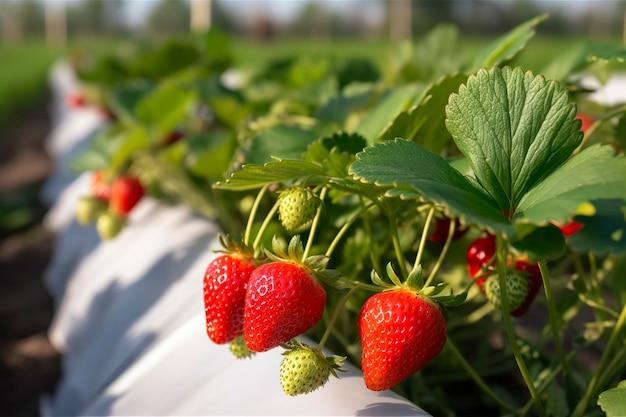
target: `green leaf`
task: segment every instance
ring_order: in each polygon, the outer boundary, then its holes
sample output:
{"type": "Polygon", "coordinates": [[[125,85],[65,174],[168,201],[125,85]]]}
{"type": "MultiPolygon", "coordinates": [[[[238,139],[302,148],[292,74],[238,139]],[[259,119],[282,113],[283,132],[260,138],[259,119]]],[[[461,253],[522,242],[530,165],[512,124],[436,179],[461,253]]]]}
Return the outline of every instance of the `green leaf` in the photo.
{"type": "Polygon", "coordinates": [[[580,68],[585,62],[585,58],[588,46],[584,43],[578,43],[578,44],[555,56],[544,68],[541,73],[546,79],[555,80],[566,80],[570,74],[580,68]]]}
{"type": "Polygon", "coordinates": [[[321,106],[315,113],[316,117],[323,120],[343,124],[350,114],[355,111],[366,108],[373,94],[371,85],[358,85],[345,89],[340,95],[332,97],[321,106]]]}
{"type": "Polygon", "coordinates": [[[367,148],[357,156],[357,160],[351,165],[350,171],[358,180],[383,186],[400,188],[402,196],[404,188],[409,187],[408,198],[415,198],[415,191],[419,192],[424,198],[447,207],[452,217],[459,217],[464,223],[475,224],[493,231],[502,232],[508,235],[514,234],[510,223],[501,213],[492,199],[476,188],[444,159],[427,151],[421,146],[413,142],[397,139],[367,148]]]}
{"type": "Polygon", "coordinates": [[[416,85],[409,85],[389,91],[379,102],[379,103],[364,116],[356,131],[367,139],[369,144],[374,143],[381,135],[383,131],[391,120],[404,110],[408,108],[419,92],[420,88],[416,85]]]}
{"type": "Polygon", "coordinates": [[[532,260],[548,260],[557,258],[565,252],[566,247],[563,235],[558,227],[550,224],[544,227],[536,228],[521,239],[512,243],[515,248],[527,254],[532,260]]]}
{"type": "Polygon", "coordinates": [[[626,416],[626,380],[623,380],[618,384],[616,388],[610,389],[600,394],[598,400],[598,404],[605,413],[607,417],[621,417],[626,416]]]}
{"type": "Polygon", "coordinates": [[[134,119],[133,112],[138,102],[155,87],[152,83],[134,81],[136,82],[127,83],[112,90],[108,98],[108,100],[115,113],[119,115],[124,119],[134,119]]]}
{"type": "Polygon", "coordinates": [[[617,200],[599,200],[592,203],[597,212],[592,216],[576,216],[575,220],[583,224],[583,228],[567,240],[573,250],[580,253],[591,252],[598,255],[605,255],[610,253],[616,255],[626,255],[626,207],[623,201],[617,200]]]}
{"type": "Polygon", "coordinates": [[[544,14],[531,19],[521,24],[506,34],[496,40],[491,44],[478,53],[470,69],[472,72],[482,68],[488,69],[511,60],[517,56],[526,46],[526,45],[535,34],[535,30],[538,25],[547,19],[548,15],[544,14]]]}
{"type": "Polygon", "coordinates": [[[149,148],[150,142],[145,129],[138,127],[134,127],[122,134],[122,136],[119,145],[111,155],[110,168],[115,172],[123,169],[124,166],[137,151],[143,150],[149,148]]]}
{"type": "Polygon", "coordinates": [[[312,143],[304,154],[302,159],[316,163],[322,166],[328,175],[336,177],[343,177],[347,175],[347,168],[354,158],[354,154],[362,150],[366,145],[365,139],[360,135],[355,133],[351,134],[343,132],[339,132],[327,137],[318,140],[312,143]]]}
{"type": "Polygon", "coordinates": [[[447,116],[446,125],[458,147],[470,161],[478,183],[494,198],[500,208],[512,214],[526,192],[551,173],[566,160],[581,141],[580,122],[575,119],[576,110],[574,105],[568,102],[567,92],[555,82],[548,82],[542,77],[516,68],[495,68],[488,72],[483,70],[470,77],[467,83],[461,86],[458,93],[451,96],[446,110],[447,116]]]}
{"type": "Polygon", "coordinates": [[[223,174],[228,168],[231,161],[236,146],[236,142],[232,133],[225,131],[218,131],[216,132],[204,133],[191,136],[187,141],[188,145],[188,155],[186,159],[186,163],[192,173],[213,180],[223,179],[223,174]]]}
{"type": "Polygon", "coordinates": [[[298,159],[312,142],[317,138],[317,133],[313,131],[297,127],[284,125],[277,125],[264,130],[255,135],[243,152],[244,161],[248,163],[261,164],[267,162],[273,157],[284,159],[298,159]]]}
{"type": "Polygon", "coordinates": [[[241,191],[259,188],[267,184],[276,183],[286,181],[325,176],[325,171],[318,165],[310,162],[299,160],[279,160],[269,162],[264,165],[245,165],[240,169],[232,174],[225,182],[220,182],[215,184],[214,188],[225,189],[235,191],[241,191]]]}
{"type": "Polygon", "coordinates": [[[594,145],[584,150],[570,159],[559,169],[546,178],[527,193],[521,201],[518,207],[518,215],[536,222],[543,222],[554,220],[564,223],[572,217],[580,204],[599,199],[619,199],[626,200],[626,158],[614,156],[613,150],[610,146],[594,145]]]}
{"type": "Polygon", "coordinates": [[[622,63],[626,61],[626,48],[620,47],[604,46],[602,47],[595,47],[593,51],[588,55],[588,61],[592,62],[599,61],[606,61],[608,62],[613,61],[617,62],[622,63]]]}
{"type": "Polygon", "coordinates": [[[135,111],[136,117],[142,124],[146,125],[151,135],[151,140],[159,140],[172,131],[184,120],[190,110],[195,98],[195,93],[192,91],[186,91],[175,85],[167,85],[153,91],[138,102],[135,111]]]}
{"type": "Polygon", "coordinates": [[[377,140],[378,141],[394,139],[399,137],[419,143],[429,150],[436,153],[440,152],[449,140],[450,136],[445,127],[445,108],[449,97],[468,77],[464,74],[454,74],[442,78],[438,82],[431,85],[424,94],[424,99],[409,109],[398,114],[387,126],[377,140]]]}
{"type": "Polygon", "coordinates": [[[106,155],[94,149],[89,149],[75,157],[72,161],[72,169],[77,172],[82,172],[93,171],[102,169],[106,167],[108,163],[108,159],[106,155]]]}

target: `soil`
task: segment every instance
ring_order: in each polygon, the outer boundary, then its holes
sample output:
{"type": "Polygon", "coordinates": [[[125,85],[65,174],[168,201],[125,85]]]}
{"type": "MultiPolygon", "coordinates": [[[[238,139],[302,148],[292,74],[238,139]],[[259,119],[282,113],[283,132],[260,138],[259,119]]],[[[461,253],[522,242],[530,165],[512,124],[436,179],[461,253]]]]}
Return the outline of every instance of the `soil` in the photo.
{"type": "Polygon", "coordinates": [[[53,390],[60,375],[60,357],[48,340],[47,333],[53,314],[53,304],[43,284],[43,273],[50,259],[52,247],[52,237],[42,226],[42,220],[45,210],[38,197],[40,188],[51,170],[51,163],[44,149],[45,138],[50,129],[50,122],[44,100],[36,107],[24,110],[11,122],[11,127],[0,132],[0,210],[8,206],[27,212],[26,220],[12,226],[0,225],[0,416],[39,416],[39,397],[53,390]]]}

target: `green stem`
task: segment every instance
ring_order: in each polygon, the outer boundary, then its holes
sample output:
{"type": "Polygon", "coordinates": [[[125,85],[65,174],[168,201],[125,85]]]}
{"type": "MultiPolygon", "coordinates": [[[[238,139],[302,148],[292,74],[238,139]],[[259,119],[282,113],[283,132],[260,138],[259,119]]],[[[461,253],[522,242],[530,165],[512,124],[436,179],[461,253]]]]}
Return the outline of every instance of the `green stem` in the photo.
{"type": "Polygon", "coordinates": [[[359,286],[357,285],[352,288],[344,295],[335,308],[335,309],[328,325],[319,343],[318,347],[320,351],[323,349],[328,339],[337,320],[341,314],[346,304],[349,299],[359,286]]]}
{"type": "Polygon", "coordinates": [[[443,248],[436,263],[428,277],[423,287],[427,287],[431,282],[439,271],[450,247],[453,239],[456,225],[456,221],[451,220],[447,237],[443,248]]]}
{"type": "Polygon", "coordinates": [[[503,408],[509,411],[515,412],[517,410],[508,404],[504,401],[499,398],[493,391],[484,381],[480,376],[472,367],[464,357],[449,337],[447,341],[448,348],[467,373],[474,381],[476,385],[480,388],[499,405],[503,408]]]}
{"type": "Polygon", "coordinates": [[[307,243],[303,253],[302,260],[304,262],[308,255],[312,246],[318,225],[320,219],[325,197],[328,190],[328,187],[323,187],[320,193],[320,198],[321,202],[317,209],[315,216],[313,220],[307,240],[307,243]]]}
{"type": "MultiPolygon", "coordinates": [[[[382,271],[380,268],[377,255],[375,252],[376,245],[374,245],[373,233],[369,213],[368,215],[367,211],[363,213],[364,221],[364,226],[366,234],[368,238],[369,247],[369,251],[370,260],[372,264],[372,268],[382,277],[382,271]]],[[[362,205],[364,206],[362,197],[360,200],[362,205]]]]}
{"type": "Polygon", "coordinates": [[[545,292],[550,324],[555,346],[559,360],[563,368],[566,379],[569,375],[569,369],[565,360],[565,355],[562,344],[560,332],[560,326],[558,313],[556,307],[556,303],[553,295],[549,270],[545,261],[543,260],[538,263],[542,277],[544,290],[545,292]]]}
{"type": "Polygon", "coordinates": [[[352,215],[339,231],[329,246],[325,254],[326,257],[330,258],[336,247],[341,239],[352,225],[359,217],[361,215],[372,207],[373,207],[373,203],[367,206],[360,209],[359,211],[352,215]]]}
{"type": "Polygon", "coordinates": [[[269,185],[264,185],[258,193],[250,212],[244,235],[244,246],[247,246],[249,243],[250,236],[252,229],[253,224],[261,201],[265,194],[267,190],[269,185]]]}
{"type": "Polygon", "coordinates": [[[389,220],[390,232],[396,258],[403,277],[409,276],[406,265],[406,261],[404,258],[402,251],[398,234],[396,218],[388,211],[387,215],[389,220]]]}
{"type": "MultiPolygon", "coordinates": [[[[556,377],[563,369],[563,364],[558,364],[548,375],[544,380],[540,382],[540,386],[538,388],[538,392],[541,393],[547,388],[556,377]]],[[[519,413],[519,417],[524,417],[530,410],[533,404],[532,398],[522,407],[519,413]]],[[[566,361],[570,361],[574,356],[576,352],[571,352],[566,356],[566,361]]]]}
{"type": "Polygon", "coordinates": [[[423,253],[428,235],[428,232],[435,212],[435,208],[431,207],[428,212],[422,232],[417,254],[415,260],[413,267],[414,271],[420,264],[423,253]]]}
{"type": "Polygon", "coordinates": [[[587,386],[587,389],[574,411],[573,417],[581,417],[587,409],[592,398],[594,396],[599,384],[598,385],[599,379],[603,377],[603,372],[608,363],[611,359],[611,353],[615,344],[620,337],[621,329],[626,322],[626,304],[625,304],[609,338],[608,343],[602,355],[598,366],[594,375],[587,386]]]}
{"type": "Polygon", "coordinates": [[[253,250],[257,249],[260,242],[265,231],[271,220],[277,211],[280,204],[277,200],[265,218],[257,234],[253,243],[253,250]]]}
{"type": "Polygon", "coordinates": [[[506,243],[502,235],[497,235],[496,244],[497,242],[497,259],[498,279],[500,290],[502,319],[509,342],[520,372],[528,389],[534,404],[540,416],[545,415],[542,404],[529,372],[526,364],[520,352],[515,333],[513,327],[509,307],[509,303],[506,285],[506,243]]]}

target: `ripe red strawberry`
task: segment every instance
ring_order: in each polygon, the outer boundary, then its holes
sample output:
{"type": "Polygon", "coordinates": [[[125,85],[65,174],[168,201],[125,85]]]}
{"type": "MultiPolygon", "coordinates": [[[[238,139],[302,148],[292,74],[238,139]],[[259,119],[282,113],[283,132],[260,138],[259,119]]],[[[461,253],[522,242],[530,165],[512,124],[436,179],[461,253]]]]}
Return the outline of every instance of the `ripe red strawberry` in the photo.
{"type": "Polygon", "coordinates": [[[209,264],[206,270],[204,278],[204,299],[207,334],[214,343],[221,344],[229,342],[243,333],[243,327],[244,309],[247,285],[255,266],[247,257],[234,253],[230,253],[218,257],[209,264]]]}
{"type": "Polygon", "coordinates": [[[120,215],[127,215],[141,199],[144,194],[144,189],[140,182],[137,178],[128,176],[123,176],[117,178],[113,183],[111,189],[110,205],[113,212],[120,215]]]}
{"type": "Polygon", "coordinates": [[[294,263],[286,262],[273,262],[261,266],[254,270],[249,281],[246,297],[244,319],[244,339],[250,350],[258,352],[265,351],[287,342],[294,337],[305,332],[321,318],[326,300],[326,292],[305,267],[294,263]]]}
{"type": "Polygon", "coordinates": [[[95,171],[92,175],[90,184],[91,194],[95,197],[103,201],[109,201],[111,194],[111,185],[107,182],[105,173],[102,171],[95,171]]]}
{"type": "MultiPolygon", "coordinates": [[[[439,244],[443,244],[446,242],[448,235],[451,221],[452,220],[446,217],[436,219],[434,230],[430,234],[428,238],[431,242],[439,244]]],[[[455,230],[453,234],[453,241],[459,239],[466,233],[467,229],[461,227],[459,221],[455,219],[455,230]]]]}
{"type": "MultiPolygon", "coordinates": [[[[487,235],[473,241],[468,248],[466,257],[469,274],[473,278],[477,275],[483,266],[489,263],[495,253],[496,248],[495,237],[491,235],[487,235]]],[[[482,277],[475,280],[482,291],[486,279],[482,277]]]]}
{"type": "Polygon", "coordinates": [[[84,95],[79,91],[75,91],[71,93],[66,97],[66,103],[69,108],[74,109],[81,109],[87,106],[87,101],[84,95]]]}
{"type": "Polygon", "coordinates": [[[377,391],[389,389],[421,368],[440,353],[445,343],[447,335],[446,323],[439,307],[434,303],[411,291],[404,289],[398,289],[381,292],[371,297],[365,302],[359,316],[359,329],[362,348],[362,367],[366,385],[369,389],[377,391]]]}
{"type": "Polygon", "coordinates": [[[581,132],[586,133],[589,128],[593,125],[594,121],[594,119],[587,115],[583,113],[579,112],[575,117],[581,121],[581,132]]]}
{"type": "Polygon", "coordinates": [[[570,237],[574,235],[585,226],[583,225],[585,224],[572,220],[571,221],[562,226],[560,226],[560,229],[562,233],[565,237],[570,237]]]}
{"type": "Polygon", "coordinates": [[[526,313],[526,312],[532,303],[542,285],[542,281],[540,269],[536,263],[531,263],[522,259],[518,259],[515,263],[515,269],[518,271],[523,273],[528,279],[528,291],[524,300],[520,306],[511,312],[511,315],[518,317],[526,313]]]}

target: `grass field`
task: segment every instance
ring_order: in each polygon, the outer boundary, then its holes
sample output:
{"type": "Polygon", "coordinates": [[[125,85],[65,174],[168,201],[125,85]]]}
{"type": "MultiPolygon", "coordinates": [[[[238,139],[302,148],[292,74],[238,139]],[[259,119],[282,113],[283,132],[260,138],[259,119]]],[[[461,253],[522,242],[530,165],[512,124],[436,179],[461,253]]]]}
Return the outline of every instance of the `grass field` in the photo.
{"type": "Polygon", "coordinates": [[[60,51],[48,48],[44,43],[37,41],[30,41],[17,44],[0,44],[0,126],[5,125],[16,110],[36,100],[45,89],[48,67],[60,51]]]}

